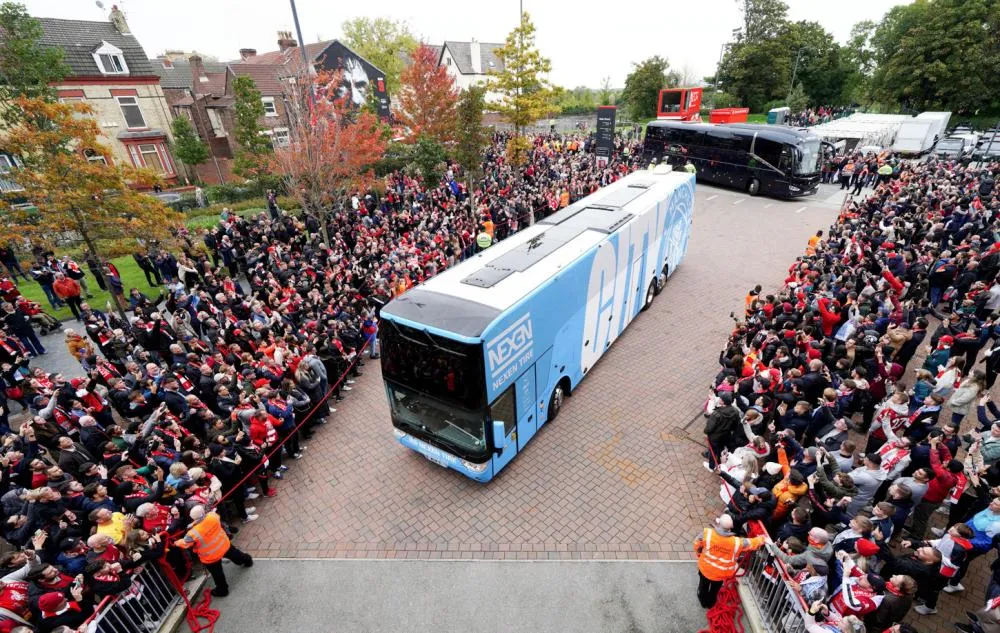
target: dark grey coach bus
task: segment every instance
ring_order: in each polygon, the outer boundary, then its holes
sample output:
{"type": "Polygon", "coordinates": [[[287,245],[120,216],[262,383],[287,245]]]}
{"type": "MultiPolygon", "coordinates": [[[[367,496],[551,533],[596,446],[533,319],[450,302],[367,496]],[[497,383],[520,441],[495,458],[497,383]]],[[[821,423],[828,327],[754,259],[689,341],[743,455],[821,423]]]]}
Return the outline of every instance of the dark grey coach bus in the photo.
{"type": "Polygon", "coordinates": [[[817,191],[824,143],[819,137],[807,131],[761,124],[730,124],[720,125],[666,121],[652,121],[647,125],[643,150],[646,158],[668,163],[678,170],[689,161],[696,167],[698,180],[744,190],[753,195],[760,193],[786,198],[810,195],[817,191]]]}

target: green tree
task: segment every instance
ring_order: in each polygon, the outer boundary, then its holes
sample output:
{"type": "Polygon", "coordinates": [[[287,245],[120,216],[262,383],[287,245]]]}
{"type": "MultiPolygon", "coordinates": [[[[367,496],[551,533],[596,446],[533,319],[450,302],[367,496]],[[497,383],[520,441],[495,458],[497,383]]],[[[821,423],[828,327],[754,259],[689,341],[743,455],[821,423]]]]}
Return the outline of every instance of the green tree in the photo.
{"type": "Polygon", "coordinates": [[[500,114],[515,128],[515,136],[520,136],[524,128],[548,114],[552,109],[553,89],[546,76],[551,70],[550,60],[542,56],[535,46],[535,28],[528,13],[524,12],[519,25],[507,37],[503,46],[494,49],[494,55],[501,61],[502,71],[491,73],[488,89],[500,95],[500,100],[489,105],[500,114]]]}
{"type": "Polygon", "coordinates": [[[603,78],[601,82],[601,87],[599,93],[599,97],[600,105],[606,106],[613,104],[614,92],[611,86],[611,78],[609,76],[603,78]]]}
{"type": "Polygon", "coordinates": [[[55,101],[56,95],[53,85],[67,75],[69,70],[63,60],[62,49],[41,46],[39,42],[43,32],[40,22],[29,15],[22,3],[4,2],[0,7],[0,117],[7,127],[17,124],[23,113],[13,102],[20,96],[55,101]]]}
{"type": "Polygon", "coordinates": [[[260,92],[251,77],[241,76],[233,79],[235,136],[238,146],[234,162],[234,173],[247,179],[254,180],[268,173],[268,165],[273,149],[270,139],[264,133],[259,121],[265,114],[260,92]]]}
{"type": "Polygon", "coordinates": [[[483,112],[485,108],[485,88],[474,84],[462,92],[459,97],[454,137],[455,143],[453,154],[456,161],[463,167],[466,178],[466,188],[471,198],[470,207],[474,212],[476,205],[474,184],[482,165],[484,148],[489,144],[489,137],[482,123],[483,112]]]}
{"type": "MultiPolygon", "coordinates": [[[[777,37],[788,51],[793,68],[794,82],[800,83],[809,103],[816,105],[841,104],[845,81],[849,73],[848,65],[842,54],[841,48],[835,41],[832,35],[816,22],[800,21],[786,26],[777,37]]],[[[785,88],[786,94],[791,89],[790,85],[785,88]]]]}
{"type": "Polygon", "coordinates": [[[410,31],[405,21],[382,18],[359,17],[342,23],[343,42],[346,46],[370,62],[385,73],[387,89],[390,94],[395,94],[399,87],[401,74],[406,65],[405,61],[417,49],[419,42],[410,31]]]}
{"type": "Polygon", "coordinates": [[[790,92],[786,101],[786,105],[790,108],[792,112],[801,112],[809,105],[809,99],[803,87],[802,83],[796,83],[790,92]]]}
{"type": "Polygon", "coordinates": [[[898,6],[889,11],[876,29],[872,39],[877,66],[872,79],[875,97],[890,107],[898,105],[914,109],[946,109],[970,114],[978,110],[995,111],[1000,108],[1000,85],[996,80],[996,72],[1000,64],[1000,4],[993,0],[918,0],[911,4],[898,6]]]}
{"type": "Polygon", "coordinates": [[[788,8],[786,4],[780,0],[736,0],[741,6],[744,24],[738,41],[752,44],[764,40],[772,39],[778,35],[786,22],[788,8]]]}
{"type": "Polygon", "coordinates": [[[414,145],[411,155],[412,166],[419,172],[425,187],[430,188],[436,187],[440,183],[447,155],[441,143],[427,135],[421,134],[414,145]]]}
{"type": "Polygon", "coordinates": [[[626,78],[624,89],[621,94],[621,101],[627,106],[633,120],[646,119],[655,117],[659,93],[662,88],[676,86],[676,76],[668,73],[669,65],[667,60],[659,56],[653,56],[637,64],[633,63],[633,70],[626,78]]]}
{"type": "Polygon", "coordinates": [[[875,52],[872,41],[877,27],[876,23],[870,20],[866,20],[853,25],[848,43],[841,49],[847,71],[843,87],[842,102],[847,103],[866,103],[870,102],[871,80],[876,65],[875,52]]]}
{"type": "Polygon", "coordinates": [[[201,141],[187,116],[179,115],[172,121],[171,128],[174,142],[173,151],[176,158],[186,165],[193,168],[207,160],[210,156],[207,146],[201,141]]]}

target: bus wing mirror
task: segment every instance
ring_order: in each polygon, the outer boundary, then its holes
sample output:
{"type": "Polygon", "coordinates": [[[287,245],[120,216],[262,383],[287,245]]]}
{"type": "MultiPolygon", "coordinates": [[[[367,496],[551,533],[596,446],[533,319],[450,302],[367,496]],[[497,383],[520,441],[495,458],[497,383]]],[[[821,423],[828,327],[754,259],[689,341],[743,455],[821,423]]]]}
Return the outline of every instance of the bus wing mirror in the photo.
{"type": "Polygon", "coordinates": [[[493,436],[494,448],[498,450],[503,450],[506,446],[507,440],[505,430],[505,422],[498,420],[494,420],[492,428],[493,436]]]}

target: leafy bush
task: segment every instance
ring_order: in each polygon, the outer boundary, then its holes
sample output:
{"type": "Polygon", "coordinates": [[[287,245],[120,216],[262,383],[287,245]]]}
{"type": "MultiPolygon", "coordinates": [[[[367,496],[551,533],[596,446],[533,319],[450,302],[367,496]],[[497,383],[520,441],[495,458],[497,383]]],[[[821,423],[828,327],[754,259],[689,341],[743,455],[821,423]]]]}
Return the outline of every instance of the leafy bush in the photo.
{"type": "Polygon", "coordinates": [[[765,104],[763,108],[763,112],[768,112],[773,109],[776,108],[786,107],[787,103],[787,99],[779,99],[777,100],[773,100],[765,104]]]}
{"type": "Polygon", "coordinates": [[[179,200],[173,202],[167,203],[167,206],[174,210],[174,211],[183,212],[198,208],[196,197],[192,194],[182,194],[179,200]]]}
{"type": "Polygon", "coordinates": [[[718,92],[714,97],[714,108],[721,108],[738,107],[742,105],[739,98],[737,96],[724,92],[718,92]]]}
{"type": "Polygon", "coordinates": [[[257,196],[254,193],[250,188],[244,186],[225,184],[206,187],[205,193],[210,203],[214,204],[221,203],[237,203],[257,196]]]}

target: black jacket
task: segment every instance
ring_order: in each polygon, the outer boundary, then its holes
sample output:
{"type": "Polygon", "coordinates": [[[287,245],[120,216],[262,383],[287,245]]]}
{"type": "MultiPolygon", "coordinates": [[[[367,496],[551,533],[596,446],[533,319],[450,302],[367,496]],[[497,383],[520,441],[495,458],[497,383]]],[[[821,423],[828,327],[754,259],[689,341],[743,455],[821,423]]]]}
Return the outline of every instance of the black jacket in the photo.
{"type": "Polygon", "coordinates": [[[718,407],[709,417],[704,428],[704,433],[713,444],[718,444],[723,445],[727,443],[735,431],[739,428],[741,421],[741,417],[739,412],[734,405],[718,407]]]}

